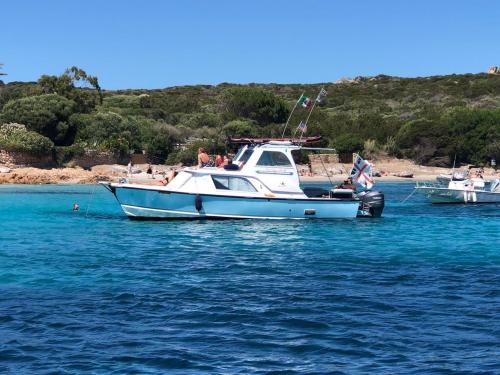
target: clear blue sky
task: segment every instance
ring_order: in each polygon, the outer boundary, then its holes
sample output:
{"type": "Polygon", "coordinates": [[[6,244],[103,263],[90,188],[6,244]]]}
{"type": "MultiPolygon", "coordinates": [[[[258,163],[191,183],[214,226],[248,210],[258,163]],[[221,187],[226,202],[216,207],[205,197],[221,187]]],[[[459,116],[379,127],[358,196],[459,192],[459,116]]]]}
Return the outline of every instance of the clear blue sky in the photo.
{"type": "Polygon", "coordinates": [[[161,88],[173,85],[263,82],[301,83],[334,81],[339,78],[383,74],[405,76],[418,76],[485,71],[490,65],[500,65],[500,1],[466,0],[362,1],[306,0],[149,0],[87,0],[79,1],[5,0],[0,5],[0,62],[5,63],[4,72],[9,73],[4,82],[36,80],[42,74],[60,74],[68,67],[75,65],[98,77],[103,88],[161,88]]]}

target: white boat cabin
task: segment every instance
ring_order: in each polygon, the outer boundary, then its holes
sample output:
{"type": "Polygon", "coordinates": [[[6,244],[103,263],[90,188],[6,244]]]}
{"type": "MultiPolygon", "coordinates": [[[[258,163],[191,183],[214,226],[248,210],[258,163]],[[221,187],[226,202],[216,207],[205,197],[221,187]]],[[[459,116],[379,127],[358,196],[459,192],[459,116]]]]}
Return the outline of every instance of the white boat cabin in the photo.
{"type": "Polygon", "coordinates": [[[296,198],[307,198],[300,186],[300,182],[296,166],[291,151],[299,150],[301,147],[285,141],[274,141],[265,144],[245,145],[240,149],[233,160],[233,166],[224,168],[208,167],[199,168],[193,167],[185,168],[166,186],[166,190],[172,190],[182,192],[211,194],[257,196],[296,198]]]}

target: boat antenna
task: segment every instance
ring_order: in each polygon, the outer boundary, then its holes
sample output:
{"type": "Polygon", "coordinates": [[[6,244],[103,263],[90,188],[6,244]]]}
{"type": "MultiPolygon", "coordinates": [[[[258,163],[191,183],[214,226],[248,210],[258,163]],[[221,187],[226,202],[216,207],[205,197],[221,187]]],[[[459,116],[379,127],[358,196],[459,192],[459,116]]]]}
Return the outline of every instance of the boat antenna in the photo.
{"type": "Polygon", "coordinates": [[[304,92],[303,91],[299,98],[296,102],[287,120],[284,128],[282,134],[282,138],[284,138],[285,132],[289,122],[292,116],[292,115],[299,103],[304,94],[304,92]]]}
{"type": "Polygon", "coordinates": [[[452,170],[451,176],[451,180],[452,182],[454,178],[456,158],[456,154],[455,152],[454,159],[452,170]]]}
{"type": "Polygon", "coordinates": [[[318,154],[320,160],[323,168],[329,181],[332,188],[334,187],[333,183],[325,166],[321,157],[321,154],[318,154]]]}

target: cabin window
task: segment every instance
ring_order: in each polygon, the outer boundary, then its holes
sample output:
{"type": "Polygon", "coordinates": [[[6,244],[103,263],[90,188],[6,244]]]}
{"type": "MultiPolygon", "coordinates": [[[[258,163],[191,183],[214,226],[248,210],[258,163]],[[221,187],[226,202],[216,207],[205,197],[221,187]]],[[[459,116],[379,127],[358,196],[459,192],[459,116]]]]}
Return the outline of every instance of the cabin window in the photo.
{"type": "Polygon", "coordinates": [[[264,151],[258,161],[256,166],[271,166],[290,167],[292,166],[288,157],[284,153],[276,151],[264,151]]]}
{"type": "Polygon", "coordinates": [[[212,179],[217,190],[229,190],[251,192],[255,192],[257,191],[253,185],[246,179],[241,177],[227,176],[212,176],[212,179]]]}

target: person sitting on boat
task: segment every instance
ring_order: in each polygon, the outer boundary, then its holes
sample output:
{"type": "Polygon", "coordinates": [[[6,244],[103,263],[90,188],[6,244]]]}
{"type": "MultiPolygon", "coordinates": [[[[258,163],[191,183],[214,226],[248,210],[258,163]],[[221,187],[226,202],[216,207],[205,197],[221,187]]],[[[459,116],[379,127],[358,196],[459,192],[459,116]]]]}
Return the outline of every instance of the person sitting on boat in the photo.
{"type": "Polygon", "coordinates": [[[210,159],[204,148],[199,148],[198,151],[198,168],[202,168],[208,165],[210,160],[210,159]]]}
{"type": "Polygon", "coordinates": [[[232,159],[228,159],[227,164],[222,167],[226,170],[238,170],[241,168],[236,164],[234,164],[232,159]]]}
{"type": "Polygon", "coordinates": [[[166,186],[169,183],[177,176],[178,172],[179,171],[173,170],[172,170],[167,174],[166,174],[164,178],[160,181],[160,185],[166,186]]]}
{"type": "Polygon", "coordinates": [[[221,168],[223,166],[224,162],[224,158],[219,154],[220,155],[216,155],[215,161],[215,165],[217,168],[221,168]]]}
{"type": "Polygon", "coordinates": [[[341,184],[336,188],[343,189],[350,189],[354,191],[356,190],[356,188],[353,182],[351,177],[350,177],[345,180],[344,180],[342,184],[341,184]]]}

